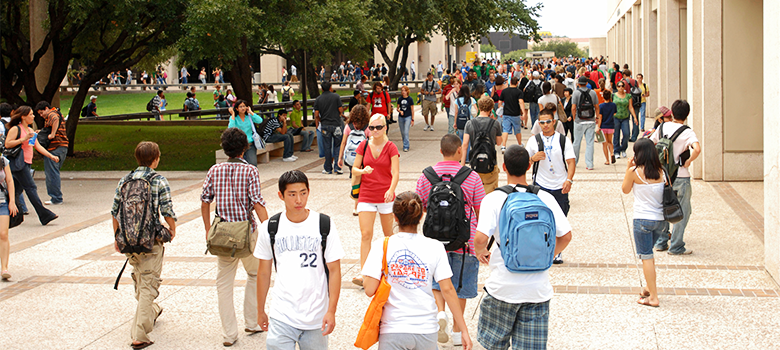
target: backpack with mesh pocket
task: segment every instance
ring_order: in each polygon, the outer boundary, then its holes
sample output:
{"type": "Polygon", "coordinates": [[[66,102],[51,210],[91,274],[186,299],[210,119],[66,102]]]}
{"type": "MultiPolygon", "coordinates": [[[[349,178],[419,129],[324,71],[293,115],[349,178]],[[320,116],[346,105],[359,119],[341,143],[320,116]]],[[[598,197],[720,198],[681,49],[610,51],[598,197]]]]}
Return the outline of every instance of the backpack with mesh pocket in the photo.
{"type": "Polygon", "coordinates": [[[126,178],[120,189],[120,204],[117,218],[119,226],[115,233],[115,240],[120,253],[150,253],[158,235],[162,230],[167,231],[160,223],[152,200],[151,185],[152,180],[160,175],[156,173],[151,173],[142,178],[134,179],[132,172],[126,178]]]}

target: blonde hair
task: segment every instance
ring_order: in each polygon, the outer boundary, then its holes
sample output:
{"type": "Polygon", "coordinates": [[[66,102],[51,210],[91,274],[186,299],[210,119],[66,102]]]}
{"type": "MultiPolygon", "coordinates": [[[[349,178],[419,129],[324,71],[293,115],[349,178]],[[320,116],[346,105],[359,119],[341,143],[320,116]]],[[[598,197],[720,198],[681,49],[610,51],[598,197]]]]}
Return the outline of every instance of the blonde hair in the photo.
{"type": "MultiPolygon", "coordinates": [[[[383,126],[384,124],[385,128],[387,128],[386,117],[383,115],[378,113],[373,115],[372,115],[369,121],[369,125],[376,120],[379,120],[383,126]]],[[[384,141],[388,141],[389,139],[387,136],[387,130],[383,129],[381,133],[382,136],[381,136],[384,141]]],[[[370,138],[374,138],[373,136],[370,138]]]]}

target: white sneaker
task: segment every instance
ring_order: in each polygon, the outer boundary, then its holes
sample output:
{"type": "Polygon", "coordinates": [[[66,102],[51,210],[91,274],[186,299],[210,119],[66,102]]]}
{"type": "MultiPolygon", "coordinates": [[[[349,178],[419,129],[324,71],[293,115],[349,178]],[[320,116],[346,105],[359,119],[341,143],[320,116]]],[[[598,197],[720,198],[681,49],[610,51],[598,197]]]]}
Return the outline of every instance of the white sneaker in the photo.
{"type": "Polygon", "coordinates": [[[422,130],[424,131],[428,131],[430,129],[430,125],[426,125],[426,127],[422,130]]]}
{"type": "Polygon", "coordinates": [[[620,152],[615,153],[614,155],[616,159],[620,159],[622,158],[620,152]]]}
{"type": "Polygon", "coordinates": [[[501,146],[502,155],[503,154],[504,154],[506,150],[506,147],[505,146],[501,146]]]}
{"type": "Polygon", "coordinates": [[[462,346],[462,336],[461,332],[452,332],[451,338],[454,346],[462,346]]]}
{"type": "Polygon", "coordinates": [[[296,160],[298,159],[298,157],[294,155],[293,155],[289,158],[292,158],[296,160]]]}
{"type": "Polygon", "coordinates": [[[450,339],[447,333],[447,329],[448,319],[447,315],[444,311],[440,311],[437,315],[438,323],[439,327],[438,332],[438,343],[445,343],[450,339]]]}
{"type": "Polygon", "coordinates": [[[434,129],[431,125],[429,128],[429,131],[434,131],[434,129]]]}
{"type": "Polygon", "coordinates": [[[622,158],[627,158],[627,155],[625,151],[622,151],[621,154],[622,158]]]}
{"type": "Polygon", "coordinates": [[[289,158],[283,158],[283,162],[294,162],[298,159],[296,159],[292,157],[287,157],[289,158]]]}

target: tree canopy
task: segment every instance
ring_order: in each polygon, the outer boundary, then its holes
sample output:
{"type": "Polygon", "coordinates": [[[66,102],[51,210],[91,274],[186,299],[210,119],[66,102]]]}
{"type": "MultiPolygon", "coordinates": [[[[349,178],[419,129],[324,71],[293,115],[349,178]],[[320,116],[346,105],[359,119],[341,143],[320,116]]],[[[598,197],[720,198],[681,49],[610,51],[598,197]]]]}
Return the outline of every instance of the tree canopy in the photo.
{"type": "Polygon", "coordinates": [[[562,39],[554,39],[550,41],[536,43],[532,47],[532,51],[554,51],[556,57],[567,57],[571,55],[573,57],[586,57],[588,53],[580,49],[579,49],[577,44],[568,39],[564,38],[562,39]]]}

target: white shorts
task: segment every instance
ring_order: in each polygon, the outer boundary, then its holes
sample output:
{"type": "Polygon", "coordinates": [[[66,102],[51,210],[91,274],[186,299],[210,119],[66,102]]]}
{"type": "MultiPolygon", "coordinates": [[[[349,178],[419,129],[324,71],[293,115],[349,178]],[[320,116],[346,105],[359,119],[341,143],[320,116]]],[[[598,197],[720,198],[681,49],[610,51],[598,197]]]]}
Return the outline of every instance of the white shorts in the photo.
{"type": "Polygon", "coordinates": [[[357,208],[357,212],[378,212],[381,214],[391,214],[393,211],[393,202],[385,203],[369,203],[359,202],[357,208]]]}

